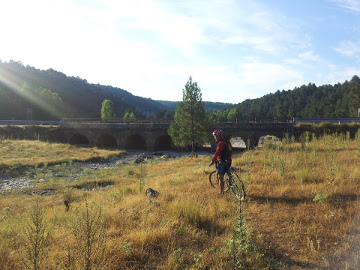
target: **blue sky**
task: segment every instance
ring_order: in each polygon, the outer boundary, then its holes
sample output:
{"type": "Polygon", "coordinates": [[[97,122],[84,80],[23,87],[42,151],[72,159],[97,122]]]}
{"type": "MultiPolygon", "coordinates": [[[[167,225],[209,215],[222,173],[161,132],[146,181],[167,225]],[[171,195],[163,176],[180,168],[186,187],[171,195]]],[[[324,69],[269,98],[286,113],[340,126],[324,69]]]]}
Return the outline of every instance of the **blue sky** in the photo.
{"type": "Polygon", "coordinates": [[[177,1],[161,0],[12,0],[1,3],[0,30],[0,61],[14,60],[41,69],[53,68],[70,76],[78,76],[90,82],[119,87],[139,96],[160,100],[182,100],[182,90],[190,75],[201,89],[203,100],[235,103],[259,97],[280,90],[288,90],[311,82],[319,85],[341,83],[355,75],[360,75],[360,0],[181,0],[177,1]]]}

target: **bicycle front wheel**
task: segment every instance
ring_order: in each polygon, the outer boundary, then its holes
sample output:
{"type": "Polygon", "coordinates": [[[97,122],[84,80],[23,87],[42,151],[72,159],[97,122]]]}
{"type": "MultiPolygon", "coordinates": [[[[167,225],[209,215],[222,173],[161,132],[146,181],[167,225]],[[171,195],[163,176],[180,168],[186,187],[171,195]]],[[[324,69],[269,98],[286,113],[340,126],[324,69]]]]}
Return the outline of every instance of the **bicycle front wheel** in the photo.
{"type": "Polygon", "coordinates": [[[218,185],[218,180],[219,182],[218,177],[216,169],[215,171],[211,172],[209,176],[209,181],[212,187],[216,188],[218,185]]]}
{"type": "MultiPolygon", "coordinates": [[[[209,181],[212,187],[216,188],[219,187],[219,180],[218,175],[216,170],[212,172],[211,172],[209,176],[209,181]]],[[[228,185],[225,185],[224,192],[227,192],[229,189],[228,185]]],[[[228,176],[226,174],[226,179],[223,180],[227,183],[228,179],[227,181],[228,176]]]]}
{"type": "Polygon", "coordinates": [[[231,173],[231,178],[229,179],[228,184],[229,187],[238,199],[245,200],[246,194],[244,185],[241,179],[237,174],[233,173],[232,175],[231,173]]]}

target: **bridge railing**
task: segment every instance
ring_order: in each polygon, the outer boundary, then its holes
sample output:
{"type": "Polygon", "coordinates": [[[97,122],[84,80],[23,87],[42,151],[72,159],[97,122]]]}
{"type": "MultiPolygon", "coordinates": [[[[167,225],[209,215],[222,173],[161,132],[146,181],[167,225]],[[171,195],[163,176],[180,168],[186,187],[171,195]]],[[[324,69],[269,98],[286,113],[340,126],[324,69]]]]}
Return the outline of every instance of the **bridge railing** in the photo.
{"type": "Polygon", "coordinates": [[[0,120],[0,125],[6,126],[15,125],[57,125],[61,124],[61,121],[55,121],[37,120],[0,120]]]}
{"type": "Polygon", "coordinates": [[[293,121],[294,124],[299,123],[321,123],[323,122],[338,123],[360,123],[360,117],[354,117],[352,118],[294,118],[293,121]]]}
{"type": "Polygon", "coordinates": [[[66,118],[68,119],[63,119],[63,124],[70,123],[91,123],[95,124],[108,123],[170,123],[174,120],[172,119],[162,119],[154,118],[134,119],[125,119],[117,118],[111,119],[91,118],[66,118]]]}
{"type": "Polygon", "coordinates": [[[292,122],[292,119],[290,118],[284,118],[264,117],[255,117],[253,118],[235,118],[231,119],[225,118],[218,118],[216,119],[216,123],[222,124],[225,123],[288,123],[292,122]]]}
{"type": "MultiPolygon", "coordinates": [[[[90,118],[68,118],[63,120],[63,124],[70,123],[90,123],[94,124],[107,123],[152,123],[169,124],[174,121],[174,119],[166,118],[152,118],[130,119],[124,119],[118,118],[112,119],[90,118]]],[[[244,123],[288,123],[292,122],[292,119],[278,118],[236,118],[234,119],[222,118],[215,119],[215,123],[219,124],[244,123]]]]}

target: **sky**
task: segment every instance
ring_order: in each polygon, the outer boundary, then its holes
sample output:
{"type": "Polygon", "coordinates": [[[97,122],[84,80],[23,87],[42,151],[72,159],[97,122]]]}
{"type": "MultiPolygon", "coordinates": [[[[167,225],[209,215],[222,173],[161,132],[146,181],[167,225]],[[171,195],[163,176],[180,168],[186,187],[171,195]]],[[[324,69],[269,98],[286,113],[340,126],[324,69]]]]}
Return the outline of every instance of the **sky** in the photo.
{"type": "Polygon", "coordinates": [[[85,79],[90,83],[110,85],[124,89],[137,96],[159,100],[182,101],[183,89],[190,76],[200,86],[203,101],[238,103],[248,99],[258,98],[278,90],[290,90],[312,82],[317,85],[341,83],[360,73],[360,0],[166,0],[0,0],[0,61],[19,61],[26,65],[45,70],[51,68],[67,75],[85,79]]]}

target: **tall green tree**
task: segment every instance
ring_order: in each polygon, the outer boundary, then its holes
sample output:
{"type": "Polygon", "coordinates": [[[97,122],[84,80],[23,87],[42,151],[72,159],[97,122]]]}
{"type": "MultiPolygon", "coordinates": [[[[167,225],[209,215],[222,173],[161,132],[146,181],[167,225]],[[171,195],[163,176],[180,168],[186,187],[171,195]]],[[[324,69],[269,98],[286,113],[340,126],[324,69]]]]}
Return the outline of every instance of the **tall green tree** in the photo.
{"type": "Polygon", "coordinates": [[[127,120],[132,121],[136,120],[136,117],[134,113],[132,112],[126,112],[123,118],[124,122],[125,121],[127,120]]]}
{"type": "Polygon", "coordinates": [[[360,79],[357,75],[353,76],[351,82],[350,80],[351,88],[350,93],[349,108],[350,116],[353,117],[357,117],[358,115],[358,108],[360,108],[360,79]]]}
{"type": "Polygon", "coordinates": [[[41,105],[42,110],[46,112],[46,115],[43,117],[47,117],[46,116],[50,119],[54,119],[54,117],[60,120],[63,116],[62,107],[63,109],[63,102],[61,98],[58,93],[54,92],[50,89],[42,89],[40,93],[40,97],[41,105]]]}
{"type": "Polygon", "coordinates": [[[183,97],[182,101],[178,103],[174,118],[174,122],[172,122],[169,128],[168,133],[172,138],[175,145],[186,147],[191,146],[193,157],[195,154],[195,147],[198,145],[203,145],[209,139],[207,134],[210,126],[210,121],[208,120],[204,105],[202,101],[202,95],[201,90],[197,84],[197,83],[192,81],[191,75],[183,89],[183,97]]]}
{"type": "Polygon", "coordinates": [[[101,114],[101,118],[104,119],[111,119],[116,118],[114,107],[114,105],[112,101],[107,99],[102,102],[101,114]]]}

